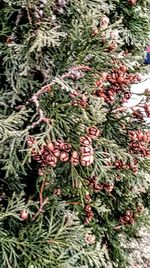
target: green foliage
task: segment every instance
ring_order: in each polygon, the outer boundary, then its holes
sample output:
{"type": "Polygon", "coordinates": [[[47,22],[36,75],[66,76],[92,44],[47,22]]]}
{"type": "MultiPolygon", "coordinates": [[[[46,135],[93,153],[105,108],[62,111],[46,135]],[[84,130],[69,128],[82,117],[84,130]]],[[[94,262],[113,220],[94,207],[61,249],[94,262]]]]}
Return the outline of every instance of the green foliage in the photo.
{"type": "MultiPolygon", "coordinates": [[[[36,222],[32,222],[21,226],[18,212],[22,212],[22,209],[27,209],[27,205],[23,204],[22,196],[18,197],[14,196],[10,202],[9,207],[6,209],[5,214],[1,213],[0,218],[1,224],[4,223],[7,218],[13,217],[17,220],[13,223],[15,232],[11,233],[10,226],[6,228],[4,225],[0,232],[0,243],[1,267],[41,267],[89,267],[100,267],[104,262],[104,251],[99,249],[99,243],[95,246],[87,246],[85,242],[85,230],[83,226],[79,224],[79,220],[77,216],[62,204],[59,205],[51,200],[51,204],[45,210],[46,217],[41,216],[36,222]],[[16,210],[16,204],[18,207],[16,210]]],[[[28,203],[28,207],[32,205],[28,203]]],[[[12,221],[10,225],[12,226],[12,221]]]]}
{"type": "MultiPolygon", "coordinates": [[[[149,177],[150,172],[149,157],[144,157],[129,151],[129,131],[148,130],[149,128],[145,121],[134,117],[132,113],[127,111],[121,112],[116,111],[122,104],[123,93],[130,93],[130,85],[124,85],[121,91],[115,95],[115,101],[109,103],[96,94],[97,89],[101,90],[104,86],[109,92],[111,84],[107,80],[102,87],[95,85],[101,78],[103,72],[111,74],[121,64],[125,64],[131,76],[142,67],[144,73],[144,67],[139,65],[143,59],[143,53],[144,47],[149,41],[148,33],[150,25],[149,6],[146,1],[139,1],[133,6],[126,1],[112,0],[72,0],[60,1],[48,0],[41,6],[40,1],[17,0],[19,1],[2,0],[0,10],[1,25],[0,40],[0,190],[0,267],[5,268],[58,268],[86,268],[91,267],[106,268],[110,261],[114,267],[126,268],[128,264],[121,245],[121,233],[129,237],[137,232],[138,228],[143,225],[148,217],[150,184],[149,177]],[[56,167],[46,166],[41,171],[41,163],[32,158],[33,154],[41,152],[48,141],[54,142],[59,139],[71,144],[73,150],[79,151],[80,143],[80,137],[87,135],[87,129],[95,125],[102,133],[92,143],[94,158],[93,164],[87,167],[82,165],[73,166],[70,162],[58,161],[56,167]],[[135,222],[128,224],[121,223],[121,218],[127,211],[132,211],[135,222]],[[85,205],[90,205],[94,216],[88,225],[83,224],[86,217],[85,205]],[[116,49],[110,49],[111,33],[117,30],[118,36],[116,49]],[[96,192],[89,184],[90,178],[96,178],[98,184],[106,186],[96,192]],[[101,21],[105,15],[110,19],[106,28],[101,28],[101,21]],[[28,136],[34,137],[37,142],[27,147],[28,136]],[[28,214],[26,221],[21,218],[21,212],[25,210],[28,214]],[[115,165],[115,161],[122,161],[123,167],[118,169],[115,165]],[[138,172],[132,170],[136,160],[138,164],[138,172]],[[92,236],[93,242],[86,240],[89,233],[92,236]],[[109,184],[113,185],[112,192],[107,188],[109,184]],[[90,196],[91,200],[86,201],[86,195],[90,196]],[[123,55],[127,49],[129,54],[123,55]],[[76,91],[78,96],[72,97],[76,91]]],[[[112,86],[112,90],[119,85],[115,82],[112,86]]]]}

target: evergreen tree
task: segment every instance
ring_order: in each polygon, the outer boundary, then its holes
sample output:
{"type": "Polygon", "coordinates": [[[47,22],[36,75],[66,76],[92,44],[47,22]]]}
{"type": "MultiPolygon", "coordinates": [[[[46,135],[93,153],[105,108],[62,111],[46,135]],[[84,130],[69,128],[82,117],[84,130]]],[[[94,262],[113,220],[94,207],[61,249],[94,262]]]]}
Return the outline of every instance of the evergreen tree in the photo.
{"type": "Polygon", "coordinates": [[[143,51],[149,40],[148,32],[150,27],[149,12],[149,3],[145,0],[38,0],[1,0],[0,13],[1,22],[0,47],[0,173],[0,268],[40,268],[107,267],[111,262],[113,267],[124,268],[129,267],[122,244],[122,235],[128,238],[136,234],[139,227],[149,221],[149,182],[148,177],[150,173],[150,130],[146,120],[150,115],[150,95],[149,90],[145,90],[142,101],[136,106],[128,110],[126,103],[131,97],[131,84],[140,82],[142,78],[139,73],[144,72],[143,61],[143,51]]]}

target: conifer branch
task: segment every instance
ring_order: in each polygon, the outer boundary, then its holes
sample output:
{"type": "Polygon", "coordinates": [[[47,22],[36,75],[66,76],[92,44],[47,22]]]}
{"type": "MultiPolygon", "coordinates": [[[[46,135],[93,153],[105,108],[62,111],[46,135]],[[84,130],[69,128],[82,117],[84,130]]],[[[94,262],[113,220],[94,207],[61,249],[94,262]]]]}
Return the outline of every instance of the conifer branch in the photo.
{"type": "MultiPolygon", "coordinates": [[[[25,103],[25,106],[31,104],[29,103],[34,103],[34,104],[36,108],[37,114],[39,115],[39,119],[35,122],[33,122],[31,126],[28,129],[33,128],[40,124],[41,122],[45,122],[48,124],[50,124],[50,122],[48,118],[44,117],[44,113],[40,106],[38,99],[45,93],[51,92],[52,88],[52,86],[57,82],[55,78],[52,82],[44,86],[38,91],[25,103]]],[[[79,79],[83,77],[83,73],[80,71],[88,72],[86,71],[91,71],[91,67],[84,65],[81,65],[77,66],[70,68],[68,72],[64,73],[60,78],[62,80],[66,79],[64,78],[69,78],[75,80],[79,79]]],[[[19,109],[23,107],[24,105],[20,105],[15,108],[18,109],[19,109]]]]}
{"type": "MultiPolygon", "coordinates": [[[[88,66],[84,65],[80,65],[78,66],[77,66],[70,68],[68,72],[65,73],[61,76],[60,77],[61,80],[65,80],[63,79],[68,78],[75,80],[79,79],[83,76],[82,75],[81,73],[76,73],[79,71],[86,71],[84,72],[91,71],[92,69],[92,68],[88,66]]],[[[38,101],[36,100],[42,96],[40,95],[43,95],[45,93],[51,92],[52,88],[53,85],[57,83],[56,77],[52,82],[44,86],[31,97],[25,104],[26,105],[30,104],[31,102],[35,102],[35,100],[38,101]]],[[[23,106],[21,105],[19,106],[15,107],[18,109],[19,109],[23,106]]]]}
{"type": "Polygon", "coordinates": [[[38,99],[36,95],[34,95],[34,98],[33,96],[32,100],[35,105],[38,116],[39,114],[39,119],[35,122],[33,122],[31,128],[33,128],[40,124],[42,121],[48,124],[50,123],[49,119],[45,117],[44,118],[44,113],[42,109],[40,107],[38,99]]]}

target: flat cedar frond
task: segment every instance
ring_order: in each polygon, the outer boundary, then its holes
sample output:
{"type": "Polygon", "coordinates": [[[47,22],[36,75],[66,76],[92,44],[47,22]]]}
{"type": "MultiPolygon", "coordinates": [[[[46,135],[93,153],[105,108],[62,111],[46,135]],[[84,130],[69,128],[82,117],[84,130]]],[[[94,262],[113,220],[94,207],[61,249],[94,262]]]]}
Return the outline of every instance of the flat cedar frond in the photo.
{"type": "Polygon", "coordinates": [[[35,52],[40,53],[42,49],[42,48],[47,47],[52,47],[59,46],[60,44],[60,38],[65,36],[65,33],[57,31],[57,30],[59,30],[58,26],[56,29],[56,27],[49,30],[47,29],[41,29],[37,30],[36,35],[36,37],[32,45],[29,50],[29,53],[35,52]]]}

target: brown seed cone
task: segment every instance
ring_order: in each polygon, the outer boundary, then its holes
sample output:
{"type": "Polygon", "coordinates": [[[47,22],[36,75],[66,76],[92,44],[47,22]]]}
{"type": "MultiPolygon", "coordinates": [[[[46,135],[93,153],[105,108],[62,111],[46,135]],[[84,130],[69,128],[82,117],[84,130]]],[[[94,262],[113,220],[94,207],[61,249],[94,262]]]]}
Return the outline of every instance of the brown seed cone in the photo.
{"type": "Polygon", "coordinates": [[[125,65],[121,65],[120,68],[120,70],[124,73],[128,72],[127,71],[127,67],[125,65]]]}
{"type": "Polygon", "coordinates": [[[69,153],[67,152],[61,152],[60,155],[60,160],[63,162],[67,162],[69,159],[69,153]]]}
{"type": "Polygon", "coordinates": [[[58,159],[59,158],[55,157],[52,153],[49,153],[49,156],[48,154],[45,158],[44,156],[43,164],[46,165],[54,167],[56,167],[56,166],[58,159]]]}
{"type": "Polygon", "coordinates": [[[37,152],[33,149],[32,148],[31,154],[32,158],[38,162],[41,163],[43,159],[43,158],[40,152],[37,152]]]}
{"type": "Polygon", "coordinates": [[[55,157],[59,157],[60,155],[60,150],[58,149],[54,149],[53,154],[55,157]]]}
{"type": "Polygon", "coordinates": [[[86,217],[84,221],[84,225],[89,224],[90,223],[92,219],[87,217],[86,217]]]}
{"type": "Polygon", "coordinates": [[[70,152],[71,148],[71,144],[65,143],[61,143],[60,145],[60,149],[66,152],[70,152]]]}
{"type": "Polygon", "coordinates": [[[88,103],[86,100],[81,99],[79,100],[78,101],[79,105],[84,108],[87,107],[88,103]]]}
{"type": "Polygon", "coordinates": [[[138,0],[128,0],[128,3],[132,5],[132,6],[136,5],[137,1],[138,0]]]}
{"type": "Polygon", "coordinates": [[[145,137],[143,132],[141,130],[136,133],[138,141],[139,140],[140,141],[144,140],[145,137]]]}
{"type": "Polygon", "coordinates": [[[105,15],[103,15],[100,20],[100,27],[104,29],[108,27],[109,22],[109,18],[105,15]]]}
{"type": "Polygon", "coordinates": [[[26,210],[22,210],[20,214],[20,218],[23,220],[27,220],[29,215],[27,211],[26,210]]]}
{"type": "Polygon", "coordinates": [[[95,126],[88,128],[87,131],[88,136],[92,139],[96,139],[100,134],[100,130],[95,126]]]}
{"type": "Polygon", "coordinates": [[[96,28],[92,30],[92,35],[93,37],[97,35],[98,35],[99,31],[99,30],[100,29],[96,28]]]}
{"type": "Polygon", "coordinates": [[[77,166],[79,163],[79,156],[77,151],[73,151],[71,157],[70,161],[72,165],[77,166]]]}
{"type": "Polygon", "coordinates": [[[88,156],[93,155],[93,150],[92,146],[81,146],[80,149],[81,156],[88,156]]]}
{"type": "Polygon", "coordinates": [[[137,110],[132,109],[133,111],[133,116],[139,119],[139,120],[143,120],[144,116],[142,112],[141,113],[140,109],[135,109],[137,110]]]}
{"type": "Polygon", "coordinates": [[[103,186],[104,190],[106,190],[108,192],[112,192],[114,188],[114,184],[110,183],[104,183],[103,186]]]}
{"type": "Polygon", "coordinates": [[[106,81],[107,79],[108,73],[106,72],[102,72],[101,77],[102,77],[102,81],[106,81]]]}
{"type": "Polygon", "coordinates": [[[136,78],[138,81],[142,81],[143,79],[143,78],[142,74],[138,73],[136,74],[136,78]]]}
{"type": "Polygon", "coordinates": [[[117,82],[120,84],[124,83],[124,77],[123,76],[119,76],[117,79],[117,82]]]}
{"type": "Polygon", "coordinates": [[[118,45],[116,41],[113,40],[109,42],[108,52],[109,51],[113,51],[117,49],[118,47],[118,45]]]}
{"type": "Polygon", "coordinates": [[[92,200],[90,194],[87,192],[85,196],[85,200],[86,202],[90,202],[92,200]]]}
{"type": "Polygon", "coordinates": [[[100,192],[103,188],[103,185],[101,184],[95,183],[93,186],[93,191],[96,193],[100,192]]]}
{"type": "Polygon", "coordinates": [[[61,144],[65,142],[62,140],[56,140],[55,142],[54,140],[55,149],[60,149],[61,144]]]}
{"type": "Polygon", "coordinates": [[[72,98],[74,98],[78,96],[80,94],[75,90],[74,90],[68,95],[72,98]]]}
{"type": "Polygon", "coordinates": [[[127,210],[123,216],[121,216],[119,220],[121,224],[134,224],[135,222],[135,220],[133,212],[129,210],[127,210]]]}
{"type": "Polygon", "coordinates": [[[37,142],[36,138],[32,136],[28,136],[27,141],[26,141],[28,146],[30,147],[31,146],[37,142]]]}
{"type": "Polygon", "coordinates": [[[53,194],[56,196],[60,196],[61,194],[61,190],[62,189],[58,188],[54,190],[53,194]]]}
{"type": "Polygon", "coordinates": [[[84,145],[85,146],[91,145],[92,141],[92,139],[88,136],[83,136],[81,137],[80,138],[80,144],[84,145]]]}
{"type": "Polygon", "coordinates": [[[47,142],[47,149],[48,149],[53,152],[55,147],[55,145],[51,142],[47,142]]]}
{"type": "Polygon", "coordinates": [[[85,210],[88,214],[88,212],[92,211],[92,209],[90,205],[86,205],[85,208],[85,210]]]}
{"type": "Polygon", "coordinates": [[[89,166],[93,163],[94,159],[93,155],[85,156],[87,155],[82,155],[80,159],[80,162],[82,166],[84,166],[88,167],[89,166]]]}
{"type": "Polygon", "coordinates": [[[88,233],[85,235],[85,242],[88,244],[95,244],[96,240],[96,236],[94,234],[88,233]]]}
{"type": "Polygon", "coordinates": [[[84,223],[85,224],[87,224],[91,222],[94,216],[94,213],[91,211],[90,211],[86,213],[86,217],[84,223]]]}

